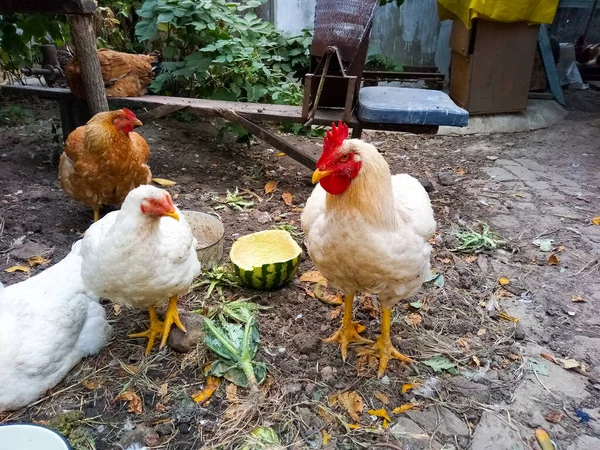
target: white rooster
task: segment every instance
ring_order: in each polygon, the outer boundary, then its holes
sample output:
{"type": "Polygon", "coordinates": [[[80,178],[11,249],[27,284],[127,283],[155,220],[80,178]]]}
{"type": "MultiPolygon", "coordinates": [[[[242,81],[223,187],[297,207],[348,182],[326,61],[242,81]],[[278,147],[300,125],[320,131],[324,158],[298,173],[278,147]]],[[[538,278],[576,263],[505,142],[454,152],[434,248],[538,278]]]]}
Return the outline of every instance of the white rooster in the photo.
{"type": "Polygon", "coordinates": [[[360,349],[360,354],[373,354],[380,359],[378,377],[382,376],[390,359],[395,358],[407,363],[413,361],[393,348],[390,335],[391,310],[398,302],[415,294],[429,273],[431,248],[427,240],[434,234],[436,225],[428,195],[418,180],[406,174],[392,176],[388,164],[374,146],[357,139],[348,139],[348,127],[340,122],[337,128],[335,124],[325,137],[322,153],[313,176],[313,183],[320,182],[306,203],[301,220],[309,255],[323,276],[345,293],[342,328],[325,341],[340,343],[342,356],[345,361],[349,342],[368,343],[359,333],[365,328],[352,320],[353,297],[359,291],[377,294],[381,303],[382,317],[381,334],[372,347],[360,349]]]}
{"type": "Polygon", "coordinates": [[[109,340],[111,328],[106,320],[104,308],[98,303],[99,298],[85,287],[81,275],[82,259],[80,255],[81,241],[77,241],[64,259],[30,279],[4,288],[0,285],[0,411],[13,410],[23,407],[39,398],[49,389],[57,385],[72,368],[84,357],[98,353],[109,340]]]}
{"type": "Polygon", "coordinates": [[[156,338],[162,336],[160,348],[165,346],[172,324],[186,332],[177,312],[177,301],[180,294],[187,293],[192,282],[200,273],[200,266],[195,249],[196,243],[189,224],[174,205],[168,192],[150,185],[142,185],[130,191],[119,211],[111,212],[90,227],[85,233],[82,250],[83,262],[82,274],[85,285],[99,296],[130,307],[150,309],[150,325],[147,331],[130,335],[134,338],[147,336],[146,356],[151,352],[156,338]],[[164,322],[158,319],[156,306],[164,303],[169,300],[164,322]]]}

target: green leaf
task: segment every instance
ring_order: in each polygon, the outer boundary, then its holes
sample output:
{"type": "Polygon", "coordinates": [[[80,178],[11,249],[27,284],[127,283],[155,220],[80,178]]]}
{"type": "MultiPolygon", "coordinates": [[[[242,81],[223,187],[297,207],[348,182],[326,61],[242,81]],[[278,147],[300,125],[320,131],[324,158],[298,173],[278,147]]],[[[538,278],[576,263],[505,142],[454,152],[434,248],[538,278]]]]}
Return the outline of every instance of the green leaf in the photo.
{"type": "Polygon", "coordinates": [[[135,29],[137,37],[142,41],[148,40],[154,37],[158,31],[156,21],[141,21],[136,24],[135,29]]]}
{"type": "Polygon", "coordinates": [[[410,306],[416,309],[418,309],[422,308],[423,304],[422,302],[413,302],[409,303],[410,306]]]}
{"type": "Polygon", "coordinates": [[[445,370],[453,375],[458,375],[458,372],[456,368],[456,364],[445,357],[441,355],[437,355],[427,360],[421,362],[425,365],[433,369],[437,373],[441,372],[445,370]]]}
{"type": "Polygon", "coordinates": [[[175,16],[175,14],[172,10],[167,12],[163,12],[158,16],[157,21],[159,23],[168,23],[172,21],[175,16]]]}

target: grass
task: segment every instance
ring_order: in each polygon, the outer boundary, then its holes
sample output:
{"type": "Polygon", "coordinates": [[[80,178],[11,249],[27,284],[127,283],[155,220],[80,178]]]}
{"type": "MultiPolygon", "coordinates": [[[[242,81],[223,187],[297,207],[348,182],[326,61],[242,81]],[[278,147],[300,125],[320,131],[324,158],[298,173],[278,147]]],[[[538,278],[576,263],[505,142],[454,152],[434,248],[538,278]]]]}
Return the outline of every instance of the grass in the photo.
{"type": "Polygon", "coordinates": [[[453,251],[465,253],[476,253],[485,250],[494,250],[498,248],[502,242],[498,236],[493,233],[487,224],[483,223],[481,226],[481,233],[472,230],[455,232],[455,235],[458,240],[460,245],[452,250],[453,251]]]}
{"type": "Polygon", "coordinates": [[[255,203],[250,199],[251,195],[247,193],[240,193],[238,188],[236,187],[235,191],[231,192],[228,190],[225,198],[216,197],[215,201],[221,205],[216,206],[215,209],[221,209],[226,206],[240,211],[244,211],[248,208],[254,206],[255,203]]]}
{"type": "Polygon", "coordinates": [[[30,111],[24,109],[18,106],[12,105],[0,109],[0,125],[7,126],[14,126],[25,125],[29,124],[33,122],[33,117],[30,111]]]}

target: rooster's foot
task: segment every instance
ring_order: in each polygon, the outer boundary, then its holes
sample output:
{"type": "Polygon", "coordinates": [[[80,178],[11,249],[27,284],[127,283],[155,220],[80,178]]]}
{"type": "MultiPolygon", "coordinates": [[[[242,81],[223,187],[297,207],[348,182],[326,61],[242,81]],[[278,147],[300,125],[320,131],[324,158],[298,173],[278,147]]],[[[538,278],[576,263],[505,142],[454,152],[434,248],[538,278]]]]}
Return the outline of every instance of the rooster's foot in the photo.
{"type": "Polygon", "coordinates": [[[343,323],[339,330],[337,330],[331,337],[322,340],[325,342],[330,343],[339,343],[341,348],[342,359],[345,361],[347,356],[347,348],[350,343],[360,343],[364,344],[374,342],[359,335],[365,330],[364,326],[357,322],[349,321],[349,324],[343,323]]]}
{"type": "Polygon", "coordinates": [[[175,324],[181,331],[186,332],[186,330],[179,317],[177,307],[177,301],[178,297],[176,295],[170,298],[168,307],[165,315],[164,326],[162,332],[162,338],[160,346],[160,349],[164,348],[166,344],[172,325],[175,324]]]}
{"type": "Polygon", "coordinates": [[[397,359],[406,364],[414,363],[414,360],[396,350],[389,339],[385,339],[381,335],[372,346],[357,349],[357,354],[361,356],[367,355],[370,356],[374,356],[380,359],[378,370],[378,378],[381,378],[385,372],[390,359],[397,359]]]}
{"type": "Polygon", "coordinates": [[[141,332],[128,335],[131,338],[139,338],[144,337],[148,338],[148,341],[145,353],[146,357],[149,355],[154,345],[155,340],[163,334],[164,327],[164,323],[158,319],[156,309],[157,308],[153,306],[149,308],[150,316],[150,324],[148,330],[141,332]]]}

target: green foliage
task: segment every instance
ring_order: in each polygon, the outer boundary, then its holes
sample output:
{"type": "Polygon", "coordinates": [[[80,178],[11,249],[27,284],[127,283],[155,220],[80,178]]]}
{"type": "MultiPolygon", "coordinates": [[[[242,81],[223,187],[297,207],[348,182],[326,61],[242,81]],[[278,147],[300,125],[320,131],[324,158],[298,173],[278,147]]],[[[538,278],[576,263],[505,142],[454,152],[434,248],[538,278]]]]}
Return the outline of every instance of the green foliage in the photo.
{"type": "Polygon", "coordinates": [[[12,79],[22,79],[20,68],[30,67],[39,62],[40,57],[39,46],[43,44],[55,43],[63,46],[69,34],[69,29],[65,17],[61,16],[34,14],[0,14],[0,71],[5,78],[12,79]]]}
{"type": "Polygon", "coordinates": [[[25,125],[33,122],[33,117],[30,111],[24,109],[18,106],[12,105],[0,109],[0,126],[12,126],[25,125]]]}
{"type": "Polygon", "coordinates": [[[395,62],[388,57],[377,54],[373,54],[368,57],[365,68],[366,70],[381,71],[389,71],[400,72],[404,71],[403,66],[395,62]]]}
{"type": "Polygon", "coordinates": [[[288,77],[293,73],[300,70],[308,65],[310,34],[306,31],[302,36],[288,37],[277,31],[272,24],[257,17],[251,9],[261,5],[265,0],[243,0],[238,3],[228,3],[224,0],[146,0],[137,13],[141,19],[136,26],[136,33],[140,40],[162,50],[165,61],[161,66],[162,73],[157,76],[151,87],[155,91],[171,95],[180,95],[224,100],[289,104],[299,104],[302,100],[302,88],[288,77]]]}
{"type": "Polygon", "coordinates": [[[141,7],[142,1],[108,0],[99,0],[97,12],[95,16],[95,23],[96,33],[98,37],[98,46],[124,52],[136,53],[140,53],[144,52],[144,48],[137,40],[135,33],[135,25],[137,18],[135,10],[141,7]]]}
{"type": "Polygon", "coordinates": [[[313,127],[309,126],[305,126],[300,123],[284,122],[281,126],[282,131],[292,134],[300,136],[312,137],[317,138],[321,138],[325,136],[326,131],[326,127],[316,126],[313,127]]]}
{"type": "Polygon", "coordinates": [[[484,250],[494,250],[498,248],[500,244],[504,243],[496,234],[492,232],[490,228],[487,224],[483,223],[481,226],[481,233],[471,230],[466,231],[462,230],[454,233],[459,242],[459,247],[451,250],[464,253],[477,253],[484,250]]]}

